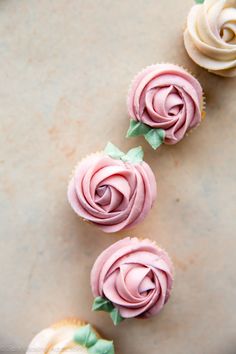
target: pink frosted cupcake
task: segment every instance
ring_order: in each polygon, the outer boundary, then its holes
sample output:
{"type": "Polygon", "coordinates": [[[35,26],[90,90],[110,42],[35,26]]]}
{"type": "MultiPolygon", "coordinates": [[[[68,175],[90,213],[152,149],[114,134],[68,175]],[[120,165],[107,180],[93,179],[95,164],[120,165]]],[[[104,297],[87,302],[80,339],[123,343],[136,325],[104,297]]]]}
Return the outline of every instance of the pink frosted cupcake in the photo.
{"type": "Polygon", "coordinates": [[[115,325],[124,319],[136,317],[143,318],[147,318],[158,314],[168,300],[172,286],[173,280],[173,268],[172,263],[167,253],[157,246],[153,241],[146,239],[130,238],[128,237],[115,243],[102,252],[95,262],[91,272],[91,285],[93,294],[95,298],[92,310],[109,312],[112,319],[115,325]]]}
{"type": "Polygon", "coordinates": [[[155,149],[163,143],[168,144],[175,144],[182,140],[186,133],[191,129],[199,125],[202,118],[204,101],[202,88],[198,80],[181,67],[171,64],[156,64],[148,67],[139,73],[132,82],[129,92],[127,102],[129,115],[131,116],[130,127],[127,133],[127,137],[143,135],[150,145],[155,149]]]}
{"type": "Polygon", "coordinates": [[[84,219],[91,222],[96,225],[105,232],[115,232],[132,227],[143,220],[151,208],[156,197],[156,183],[154,175],[148,164],[143,161],[143,152],[141,147],[131,149],[126,155],[109,142],[104,152],[92,154],[81,161],[77,166],[68,187],[68,199],[71,206],[76,213],[84,219]]]}

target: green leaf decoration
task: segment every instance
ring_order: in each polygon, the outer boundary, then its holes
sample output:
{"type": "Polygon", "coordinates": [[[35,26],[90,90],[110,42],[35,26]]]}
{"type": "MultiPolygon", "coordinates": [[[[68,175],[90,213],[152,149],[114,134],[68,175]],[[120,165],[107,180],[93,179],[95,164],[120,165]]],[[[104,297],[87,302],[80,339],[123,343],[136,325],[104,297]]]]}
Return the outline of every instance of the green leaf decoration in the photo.
{"type": "Polygon", "coordinates": [[[106,154],[112,158],[117,159],[121,159],[125,154],[114,145],[110,142],[108,142],[108,143],[104,151],[105,151],[106,154]]]}
{"type": "Polygon", "coordinates": [[[196,0],[194,1],[198,4],[200,4],[204,3],[204,0],[196,0]]]}
{"type": "MultiPolygon", "coordinates": [[[[131,137],[144,135],[145,138],[152,147],[154,149],[156,149],[163,143],[165,135],[165,131],[162,129],[152,128],[145,124],[141,122],[138,122],[134,120],[130,120],[130,126],[127,133],[126,137],[131,137]]],[[[127,157],[123,157],[122,160],[125,161],[123,160],[127,157]]],[[[125,155],[126,156],[129,154],[125,155]]]]}
{"type": "Polygon", "coordinates": [[[112,341],[105,340],[101,339],[99,339],[93,346],[88,349],[88,352],[91,354],[114,354],[114,346],[112,341]]]}
{"type": "Polygon", "coordinates": [[[134,148],[128,151],[128,153],[121,159],[125,162],[129,162],[133,163],[133,164],[142,162],[143,161],[143,157],[144,155],[143,150],[141,146],[134,148]]]}
{"type": "Polygon", "coordinates": [[[120,315],[118,309],[114,307],[114,305],[108,300],[102,297],[96,297],[93,304],[92,309],[94,311],[104,311],[109,313],[114,325],[118,325],[124,318],[120,315]]]}
{"type": "Polygon", "coordinates": [[[110,315],[115,326],[119,324],[120,322],[124,320],[124,318],[120,315],[118,310],[117,308],[113,308],[113,309],[110,313],[110,315]]]}
{"type": "Polygon", "coordinates": [[[133,137],[137,136],[144,135],[150,131],[148,130],[152,129],[147,125],[141,122],[137,122],[137,121],[131,119],[130,122],[130,126],[127,132],[126,138],[127,137],[133,137]]]}
{"type": "Polygon", "coordinates": [[[134,163],[132,164],[140,163],[143,159],[144,154],[141,146],[129,150],[127,154],[124,153],[116,147],[116,146],[109,142],[106,147],[104,151],[107,155],[114,159],[119,159],[125,162],[134,163]]]}
{"type": "Polygon", "coordinates": [[[112,341],[105,340],[101,339],[98,339],[98,338],[90,325],[89,324],[87,325],[82,327],[78,330],[76,332],[74,337],[74,341],[80,345],[88,349],[89,354],[114,354],[114,346],[112,341]]]}
{"type": "Polygon", "coordinates": [[[114,307],[112,303],[108,300],[102,297],[96,297],[93,304],[92,309],[94,311],[103,311],[111,313],[110,312],[112,311],[114,307]]]}
{"type": "Polygon", "coordinates": [[[96,335],[89,324],[85,326],[84,326],[77,330],[74,337],[74,341],[79,344],[87,348],[89,348],[94,345],[97,341],[98,339],[96,335]]]}
{"type": "Polygon", "coordinates": [[[156,150],[163,142],[165,137],[165,131],[161,129],[151,129],[148,133],[144,135],[145,138],[152,147],[152,148],[156,150]]]}

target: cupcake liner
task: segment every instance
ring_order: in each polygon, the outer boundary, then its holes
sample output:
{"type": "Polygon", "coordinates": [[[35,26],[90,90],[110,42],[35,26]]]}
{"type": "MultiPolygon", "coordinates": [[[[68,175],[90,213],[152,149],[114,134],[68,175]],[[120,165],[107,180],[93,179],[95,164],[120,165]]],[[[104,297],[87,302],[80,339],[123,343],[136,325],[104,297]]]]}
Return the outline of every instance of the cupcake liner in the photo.
{"type": "MultiPolygon", "coordinates": [[[[58,329],[60,328],[69,326],[70,327],[79,328],[88,325],[89,323],[85,321],[81,320],[77,318],[67,318],[62,320],[61,320],[51,325],[50,327],[54,329],[58,329]]],[[[95,327],[90,324],[90,325],[97,336],[98,338],[102,338],[101,336],[96,329],[95,327]]]]}
{"type": "Polygon", "coordinates": [[[56,329],[66,326],[81,327],[87,325],[87,322],[81,320],[76,318],[67,318],[62,320],[61,320],[51,325],[50,327],[56,329]]]}

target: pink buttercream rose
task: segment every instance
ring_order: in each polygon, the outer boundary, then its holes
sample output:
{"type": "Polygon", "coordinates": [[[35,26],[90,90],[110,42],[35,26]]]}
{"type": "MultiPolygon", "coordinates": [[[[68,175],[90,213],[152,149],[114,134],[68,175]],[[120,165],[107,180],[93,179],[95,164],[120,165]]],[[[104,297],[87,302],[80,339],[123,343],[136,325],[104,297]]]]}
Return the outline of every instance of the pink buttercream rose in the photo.
{"type": "Polygon", "coordinates": [[[173,280],[173,268],[172,263],[167,253],[160,248],[153,242],[147,239],[130,238],[128,237],[117,242],[102,252],[96,261],[92,269],[91,276],[91,286],[94,297],[101,297],[109,300],[123,318],[140,317],[146,318],[157,314],[168,300],[172,286],[173,280]]]}
{"type": "Polygon", "coordinates": [[[156,196],[156,183],[154,175],[148,164],[143,161],[136,163],[125,162],[119,159],[115,159],[108,156],[103,152],[89,156],[81,161],[77,166],[68,187],[68,198],[69,202],[76,213],[83,218],[93,223],[106,232],[114,232],[131,227],[142,221],[145,217],[152,206],[156,196]]]}
{"type": "MultiPolygon", "coordinates": [[[[129,114],[134,121],[140,122],[145,124],[152,129],[159,129],[163,131],[160,134],[165,144],[174,144],[180,141],[189,129],[196,127],[200,123],[202,115],[203,97],[203,92],[200,84],[197,79],[182,68],[176,65],[170,64],[158,64],[147,67],[136,76],[131,85],[127,101],[129,114]]],[[[148,135],[142,134],[135,135],[144,135],[147,140],[149,140],[148,135]]]]}

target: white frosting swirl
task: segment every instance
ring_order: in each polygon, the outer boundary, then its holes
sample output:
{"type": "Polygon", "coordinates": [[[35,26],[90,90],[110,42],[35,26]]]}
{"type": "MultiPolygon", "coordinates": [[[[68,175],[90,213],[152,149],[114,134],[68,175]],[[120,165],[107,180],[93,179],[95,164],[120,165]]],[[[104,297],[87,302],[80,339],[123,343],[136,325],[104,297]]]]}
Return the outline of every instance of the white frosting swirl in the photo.
{"type": "Polygon", "coordinates": [[[192,7],[188,16],[187,28],[184,34],[184,39],[185,47],[192,60],[202,67],[218,75],[231,77],[236,76],[236,0],[205,0],[204,4],[198,4],[192,7]]]}
{"type": "Polygon", "coordinates": [[[84,347],[75,342],[74,339],[75,334],[79,327],[72,325],[67,325],[57,328],[51,327],[43,330],[33,338],[26,352],[26,354],[69,354],[88,354],[88,350],[84,347]]]}

